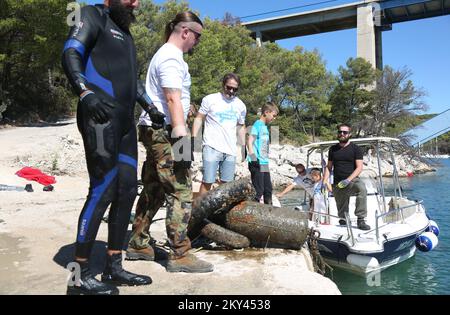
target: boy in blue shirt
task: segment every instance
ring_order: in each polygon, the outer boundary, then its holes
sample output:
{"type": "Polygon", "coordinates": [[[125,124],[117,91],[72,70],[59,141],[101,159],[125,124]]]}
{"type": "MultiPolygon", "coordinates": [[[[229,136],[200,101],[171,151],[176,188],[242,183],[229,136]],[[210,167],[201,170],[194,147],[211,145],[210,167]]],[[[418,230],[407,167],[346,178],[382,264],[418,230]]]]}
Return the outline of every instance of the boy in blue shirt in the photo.
{"type": "Polygon", "coordinates": [[[250,169],[252,183],[256,191],[256,200],[258,203],[263,195],[265,205],[266,204],[272,204],[272,186],[269,168],[269,141],[270,143],[269,131],[267,125],[275,119],[278,114],[278,107],[272,103],[267,103],[262,107],[260,119],[253,124],[248,140],[247,147],[248,153],[247,160],[249,163],[249,171],[250,169]]]}

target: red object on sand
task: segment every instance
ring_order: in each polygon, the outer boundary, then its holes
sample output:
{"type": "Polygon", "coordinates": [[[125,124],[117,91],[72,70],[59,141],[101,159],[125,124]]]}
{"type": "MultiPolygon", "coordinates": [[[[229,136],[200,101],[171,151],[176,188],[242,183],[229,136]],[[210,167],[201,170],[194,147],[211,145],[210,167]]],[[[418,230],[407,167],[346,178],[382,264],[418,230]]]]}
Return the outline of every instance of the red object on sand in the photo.
{"type": "Polygon", "coordinates": [[[39,169],[28,167],[24,167],[15,174],[19,176],[28,180],[36,181],[41,184],[45,186],[47,186],[56,183],[55,177],[47,175],[48,174],[42,173],[39,169]]]}
{"type": "Polygon", "coordinates": [[[409,177],[413,177],[414,176],[413,172],[407,172],[407,176],[409,177]]]}

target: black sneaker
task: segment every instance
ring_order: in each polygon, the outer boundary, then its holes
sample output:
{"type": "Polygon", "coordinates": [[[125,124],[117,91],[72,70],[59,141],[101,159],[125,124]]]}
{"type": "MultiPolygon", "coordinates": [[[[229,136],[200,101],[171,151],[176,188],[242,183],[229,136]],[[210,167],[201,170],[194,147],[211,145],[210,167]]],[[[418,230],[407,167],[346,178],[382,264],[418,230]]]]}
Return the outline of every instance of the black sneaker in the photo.
{"type": "Polygon", "coordinates": [[[346,220],[342,219],[339,220],[339,225],[347,226],[346,225],[346,220]]]}
{"type": "Polygon", "coordinates": [[[357,225],[358,229],[362,230],[366,230],[366,231],[371,229],[369,225],[365,223],[364,219],[358,219],[357,221],[357,225]]]}

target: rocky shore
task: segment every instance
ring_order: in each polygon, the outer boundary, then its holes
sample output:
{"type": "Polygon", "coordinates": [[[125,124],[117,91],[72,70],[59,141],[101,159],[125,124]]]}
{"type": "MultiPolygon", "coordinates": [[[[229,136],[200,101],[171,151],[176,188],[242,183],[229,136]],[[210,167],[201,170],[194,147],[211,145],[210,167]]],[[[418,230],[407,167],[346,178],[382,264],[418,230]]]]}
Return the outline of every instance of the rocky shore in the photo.
{"type": "MultiPolygon", "coordinates": [[[[301,163],[307,166],[307,152],[303,148],[290,145],[271,145],[270,160],[269,162],[272,182],[275,189],[279,189],[281,187],[291,183],[293,178],[297,175],[295,168],[296,164],[301,163]]],[[[400,177],[405,177],[435,171],[433,167],[416,159],[412,159],[405,155],[395,155],[395,159],[398,173],[400,177]]],[[[364,165],[364,172],[369,176],[377,176],[378,172],[378,166],[376,156],[372,155],[365,155],[363,159],[364,165]]],[[[202,176],[201,171],[201,153],[195,153],[195,161],[193,167],[194,181],[198,186],[201,181],[202,176]]],[[[386,177],[391,177],[393,173],[393,167],[388,156],[384,156],[381,161],[381,173],[386,177]]],[[[237,164],[236,177],[250,176],[247,164],[244,160],[237,164]]],[[[310,167],[322,168],[321,158],[319,153],[313,153],[310,158],[310,167]]],[[[327,157],[325,153],[324,157],[325,161],[327,157]]]]}

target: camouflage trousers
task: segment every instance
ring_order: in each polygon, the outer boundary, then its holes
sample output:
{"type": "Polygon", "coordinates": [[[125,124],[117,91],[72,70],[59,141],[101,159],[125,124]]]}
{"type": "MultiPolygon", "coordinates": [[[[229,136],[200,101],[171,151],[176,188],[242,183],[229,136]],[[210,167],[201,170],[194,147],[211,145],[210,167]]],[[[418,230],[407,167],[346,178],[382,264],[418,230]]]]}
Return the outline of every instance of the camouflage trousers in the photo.
{"type": "Polygon", "coordinates": [[[144,185],[137,204],[135,217],[129,246],[135,249],[143,249],[148,247],[151,239],[150,232],[150,226],[155,215],[165,202],[167,206],[166,223],[166,229],[171,249],[171,255],[182,256],[191,248],[191,244],[187,234],[187,228],[191,214],[192,206],[192,185],[190,175],[190,170],[174,162],[172,147],[172,140],[163,129],[155,130],[150,127],[144,126],[139,126],[139,141],[141,141],[146,149],[147,156],[142,169],[142,173],[141,177],[144,185]]]}

